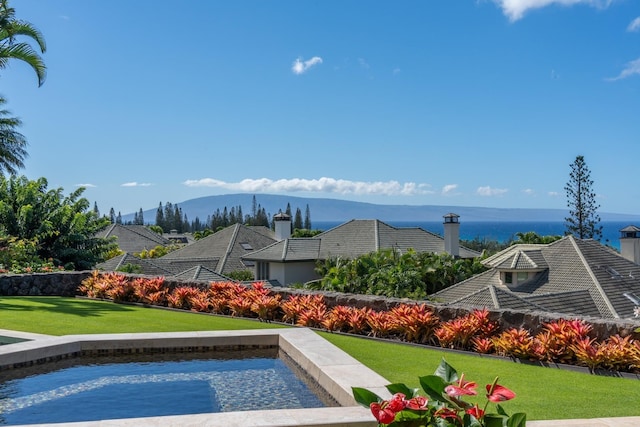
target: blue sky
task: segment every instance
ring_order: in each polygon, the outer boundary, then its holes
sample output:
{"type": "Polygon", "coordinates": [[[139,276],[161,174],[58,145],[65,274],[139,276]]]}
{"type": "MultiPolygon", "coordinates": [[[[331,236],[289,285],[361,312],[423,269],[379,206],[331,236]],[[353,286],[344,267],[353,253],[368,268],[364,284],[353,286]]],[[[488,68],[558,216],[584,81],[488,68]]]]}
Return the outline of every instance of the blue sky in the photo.
{"type": "Polygon", "coordinates": [[[46,83],[38,89],[35,75],[26,65],[16,62],[0,72],[0,92],[8,101],[7,108],[25,124],[19,129],[29,140],[29,154],[23,174],[32,179],[46,176],[50,188],[63,187],[65,195],[85,185],[85,196],[105,214],[112,207],[123,214],[204,196],[242,192],[278,194],[306,197],[326,197],[387,204],[473,206],[516,208],[566,208],[565,186],[574,157],[583,154],[591,173],[601,212],[640,214],[640,189],[636,163],[640,157],[640,0],[430,0],[382,1],[330,0],[226,1],[189,0],[177,2],[158,0],[10,0],[18,18],[29,21],[44,33],[48,48],[43,57],[48,68],[46,83]]]}

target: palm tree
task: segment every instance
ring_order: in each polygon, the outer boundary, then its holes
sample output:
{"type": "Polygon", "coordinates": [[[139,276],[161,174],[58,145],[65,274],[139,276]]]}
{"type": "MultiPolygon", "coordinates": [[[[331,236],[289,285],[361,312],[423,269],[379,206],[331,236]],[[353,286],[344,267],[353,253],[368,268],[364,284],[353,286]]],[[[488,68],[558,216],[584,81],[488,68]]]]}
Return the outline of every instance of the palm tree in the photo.
{"type": "Polygon", "coordinates": [[[18,168],[24,168],[24,160],[28,155],[25,148],[27,144],[26,138],[15,129],[23,124],[20,119],[13,117],[9,117],[10,112],[2,107],[6,102],[4,98],[0,97],[0,172],[5,171],[11,174],[15,174],[18,168]]]}
{"type": "Polygon", "coordinates": [[[8,7],[8,0],[0,0],[0,69],[5,69],[10,59],[18,59],[28,64],[36,72],[39,87],[43,84],[46,77],[46,67],[41,57],[27,42],[16,42],[16,36],[25,36],[34,40],[43,54],[46,50],[46,45],[43,35],[31,24],[25,21],[15,19],[15,9],[8,7]]]}

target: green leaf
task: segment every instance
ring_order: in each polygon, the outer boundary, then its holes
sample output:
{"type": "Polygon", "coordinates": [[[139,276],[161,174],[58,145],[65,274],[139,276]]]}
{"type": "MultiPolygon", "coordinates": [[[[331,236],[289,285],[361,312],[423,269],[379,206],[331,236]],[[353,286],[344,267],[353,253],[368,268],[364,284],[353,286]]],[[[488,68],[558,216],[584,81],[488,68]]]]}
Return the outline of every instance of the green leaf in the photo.
{"type": "Polygon", "coordinates": [[[508,418],[504,416],[496,414],[486,414],[483,418],[484,423],[485,427],[506,427],[506,423],[508,418]]]}
{"type": "Polygon", "coordinates": [[[507,423],[507,427],[526,427],[526,414],[524,413],[514,413],[509,419],[507,423]]]}
{"type": "Polygon", "coordinates": [[[448,385],[441,376],[431,375],[419,377],[420,384],[423,389],[430,399],[441,402],[448,401],[447,399],[443,397],[445,387],[448,385]]]}
{"type": "Polygon", "coordinates": [[[465,414],[463,418],[463,426],[466,427],[482,427],[482,424],[473,416],[469,414],[465,414]]]}
{"type": "Polygon", "coordinates": [[[355,401],[362,406],[369,408],[371,403],[376,402],[381,402],[383,399],[376,394],[366,389],[357,387],[352,387],[352,390],[355,401]]]}
{"type": "Polygon", "coordinates": [[[448,364],[443,357],[439,366],[433,374],[441,378],[446,382],[450,384],[451,383],[458,381],[459,377],[458,378],[457,372],[452,366],[448,364]]]}
{"type": "Polygon", "coordinates": [[[386,386],[387,390],[392,394],[401,393],[405,395],[408,399],[412,398],[416,396],[419,390],[418,388],[410,388],[404,384],[400,383],[393,383],[395,384],[390,384],[386,386]]]}
{"type": "Polygon", "coordinates": [[[498,414],[503,415],[508,417],[508,415],[501,405],[500,404],[496,404],[496,409],[498,413],[498,414]]]}

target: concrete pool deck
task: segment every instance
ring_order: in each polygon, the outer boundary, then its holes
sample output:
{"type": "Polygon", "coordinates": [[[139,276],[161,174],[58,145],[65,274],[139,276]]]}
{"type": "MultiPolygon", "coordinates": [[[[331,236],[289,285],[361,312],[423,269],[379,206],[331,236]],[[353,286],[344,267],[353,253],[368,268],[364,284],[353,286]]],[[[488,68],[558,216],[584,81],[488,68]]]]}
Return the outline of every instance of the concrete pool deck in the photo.
{"type": "MultiPolygon", "coordinates": [[[[312,378],[342,406],[338,407],[233,412],[65,423],[64,426],[83,427],[128,427],[132,426],[149,427],[169,426],[292,427],[351,427],[378,426],[369,410],[356,405],[351,393],[351,386],[365,387],[382,396],[389,396],[385,386],[389,381],[365,366],[309,329],[301,328],[285,328],[265,330],[214,331],[189,332],[51,336],[4,330],[0,330],[0,335],[30,340],[13,344],[0,346],[0,368],[4,369],[41,363],[87,352],[98,354],[111,351],[134,352],[139,349],[186,349],[191,348],[277,346],[297,363],[312,378]]],[[[529,427],[555,427],[559,426],[576,427],[640,427],[640,417],[623,417],[576,420],[547,420],[526,422],[529,427]]],[[[37,424],[41,426],[60,426],[64,424],[37,424]]]]}
{"type": "Polygon", "coordinates": [[[152,352],[161,349],[184,351],[190,349],[248,347],[278,347],[294,361],[321,387],[338,403],[340,407],[233,412],[111,420],[66,423],[65,425],[80,427],[127,426],[300,426],[335,427],[360,426],[377,426],[370,411],[356,404],[352,397],[351,386],[365,387],[383,396],[389,395],[384,386],[390,382],[368,368],[309,329],[303,328],[282,328],[284,329],[153,333],[72,335],[57,337],[0,330],[0,335],[20,337],[31,340],[0,347],[0,369],[9,369],[43,363],[81,354],[100,354],[104,352],[136,352],[141,349],[152,352]]]}

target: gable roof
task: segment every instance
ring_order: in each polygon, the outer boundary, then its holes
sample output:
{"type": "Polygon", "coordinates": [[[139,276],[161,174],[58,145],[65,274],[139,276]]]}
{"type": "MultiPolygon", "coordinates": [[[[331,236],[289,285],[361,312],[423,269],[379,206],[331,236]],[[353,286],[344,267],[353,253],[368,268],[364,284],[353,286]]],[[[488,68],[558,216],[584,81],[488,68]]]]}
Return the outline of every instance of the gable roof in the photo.
{"type": "MultiPolygon", "coordinates": [[[[327,259],[338,256],[351,259],[382,249],[399,249],[403,252],[412,249],[418,252],[444,253],[444,239],[440,236],[418,227],[397,228],[378,220],[352,220],[310,238],[291,238],[280,241],[262,249],[243,256],[245,260],[268,261],[279,262],[327,259]]],[[[461,247],[459,256],[470,258],[479,256],[480,253],[461,247]]]]}
{"type": "Polygon", "coordinates": [[[206,237],[157,259],[160,265],[185,265],[189,264],[189,268],[200,265],[210,268],[218,274],[227,274],[234,271],[249,269],[242,261],[240,257],[257,249],[263,248],[275,242],[275,235],[269,228],[261,226],[247,226],[240,224],[234,224],[206,237]]]}
{"type": "Polygon", "coordinates": [[[116,237],[116,242],[121,251],[131,253],[140,252],[144,250],[150,250],[158,246],[163,246],[170,245],[172,242],[149,229],[148,227],[141,225],[132,225],[112,224],[107,227],[96,234],[96,236],[101,238],[116,237]]]}
{"type": "Polygon", "coordinates": [[[172,272],[158,265],[151,260],[139,258],[129,253],[124,253],[124,254],[114,257],[102,263],[96,265],[96,269],[107,271],[116,271],[128,264],[139,266],[143,274],[158,276],[165,276],[172,275],[172,272]]]}
{"type": "Polygon", "coordinates": [[[190,280],[205,281],[210,282],[229,281],[233,280],[225,276],[221,275],[210,269],[204,266],[198,265],[173,276],[180,279],[190,280]]]}
{"type": "MultiPolygon", "coordinates": [[[[432,296],[440,301],[451,304],[455,302],[470,301],[470,296],[479,290],[490,286],[512,294],[530,303],[543,307],[546,311],[604,318],[632,318],[635,305],[625,294],[640,296],[640,266],[628,260],[612,249],[590,239],[586,240],[578,239],[572,236],[567,236],[559,240],[548,244],[536,245],[514,245],[484,260],[483,263],[492,269],[438,292],[432,296]],[[512,270],[515,269],[538,271],[534,278],[516,286],[503,284],[500,278],[500,270],[512,270]]],[[[510,302],[505,308],[515,308],[520,303],[510,302]]]]}

